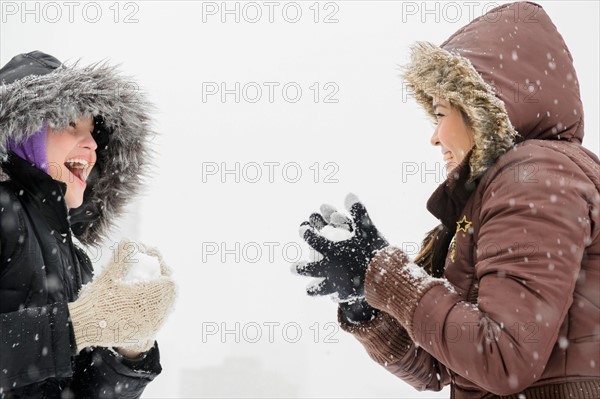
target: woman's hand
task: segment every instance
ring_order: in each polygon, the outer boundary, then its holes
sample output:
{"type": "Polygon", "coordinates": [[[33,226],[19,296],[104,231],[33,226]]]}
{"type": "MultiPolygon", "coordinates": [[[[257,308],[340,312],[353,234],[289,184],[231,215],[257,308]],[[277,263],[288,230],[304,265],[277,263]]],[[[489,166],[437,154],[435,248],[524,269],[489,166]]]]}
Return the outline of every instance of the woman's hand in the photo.
{"type": "Polygon", "coordinates": [[[124,357],[128,359],[133,360],[140,358],[141,356],[144,352],[128,349],[124,347],[118,347],[114,349],[124,357]]]}
{"type": "Polygon", "coordinates": [[[127,348],[126,353],[142,352],[149,349],[154,337],[173,307],[175,296],[175,285],[170,272],[156,249],[140,246],[147,254],[158,258],[161,268],[161,276],[156,279],[134,283],[129,283],[122,281],[127,271],[130,242],[123,240],[119,244],[115,257],[97,277],[82,288],[78,299],[68,305],[78,352],[85,347],[92,346],[127,348]],[[126,334],[119,334],[125,330],[131,330],[126,334]]]}
{"type": "Polygon", "coordinates": [[[144,353],[149,351],[153,347],[155,343],[155,339],[149,339],[136,344],[129,344],[125,346],[117,347],[115,349],[117,352],[127,358],[132,359],[138,358],[144,353]]]}
{"type": "Polygon", "coordinates": [[[350,213],[352,219],[346,218],[347,224],[342,220],[344,216],[336,212],[323,215],[330,221],[335,220],[337,225],[349,225],[354,234],[350,239],[335,242],[324,237],[318,233],[329,221],[319,214],[311,215],[310,220],[301,224],[301,236],[311,247],[322,255],[324,259],[314,262],[296,264],[296,272],[301,275],[324,278],[320,283],[307,289],[308,295],[319,296],[337,293],[340,302],[354,302],[364,297],[364,287],[365,273],[370,261],[378,250],[388,246],[388,242],[378,231],[372,222],[364,206],[353,193],[346,197],[345,204],[350,213]]]}

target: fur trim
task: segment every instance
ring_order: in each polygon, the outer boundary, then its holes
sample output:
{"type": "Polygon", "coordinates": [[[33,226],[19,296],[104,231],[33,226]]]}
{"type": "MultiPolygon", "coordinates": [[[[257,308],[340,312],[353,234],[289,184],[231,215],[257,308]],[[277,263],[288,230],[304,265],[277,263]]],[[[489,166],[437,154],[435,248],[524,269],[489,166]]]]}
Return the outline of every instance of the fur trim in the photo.
{"type": "Polygon", "coordinates": [[[148,145],[153,134],[150,115],[155,109],[146,99],[133,80],[120,74],[117,68],[104,62],[81,68],[76,63],[70,66],[62,66],[46,75],[25,77],[7,85],[0,85],[0,156],[4,162],[7,158],[7,142],[10,137],[19,140],[26,138],[47,122],[52,129],[63,130],[72,121],[84,115],[102,116],[106,129],[110,134],[110,142],[106,148],[97,150],[97,164],[93,171],[96,176],[90,180],[86,189],[84,204],[94,204],[100,216],[77,237],[85,245],[100,245],[100,241],[106,238],[116,218],[121,215],[127,202],[139,192],[147,174],[152,151],[148,145]]]}
{"type": "Polygon", "coordinates": [[[449,101],[452,105],[457,106],[465,112],[470,122],[474,135],[474,148],[470,160],[470,182],[481,176],[496,160],[513,146],[517,134],[510,121],[504,103],[496,96],[492,87],[486,83],[468,59],[455,52],[450,52],[428,42],[417,42],[411,49],[411,60],[409,64],[403,67],[402,75],[418,103],[424,108],[435,123],[436,119],[433,112],[432,99],[434,95],[449,101]]]}

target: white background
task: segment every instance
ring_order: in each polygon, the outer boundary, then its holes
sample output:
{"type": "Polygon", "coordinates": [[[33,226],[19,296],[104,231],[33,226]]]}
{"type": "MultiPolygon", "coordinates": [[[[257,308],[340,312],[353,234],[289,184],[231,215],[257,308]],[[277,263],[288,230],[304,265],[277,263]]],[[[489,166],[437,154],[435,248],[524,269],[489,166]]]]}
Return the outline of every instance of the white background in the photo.
{"type": "MultiPolygon", "coordinates": [[[[222,2],[171,1],[75,3],[1,2],[3,12],[0,29],[0,64],[4,65],[13,55],[38,49],[70,63],[80,58],[83,65],[105,59],[121,65],[123,73],[133,76],[157,107],[155,127],[159,134],[153,141],[158,154],[145,195],[134,202],[113,237],[127,236],[159,247],[177,276],[179,296],[176,310],[158,336],[164,371],[147,389],[144,397],[449,397],[448,391],[419,393],[375,364],[353,338],[336,327],[336,305],[326,298],[311,299],[303,293],[308,280],[289,274],[289,263],[302,243],[297,234],[298,225],[325,201],[341,207],[346,193],[353,190],[366,204],[376,224],[392,243],[405,247],[413,256],[425,232],[437,223],[425,208],[426,199],[444,178],[439,149],[428,144],[433,127],[413,100],[404,98],[398,66],[406,61],[410,42],[426,39],[438,44],[463,25],[498,4],[493,2],[410,3],[375,1],[297,2],[303,14],[297,23],[287,22],[295,17],[295,7],[277,1],[271,23],[265,3],[258,2],[263,18],[252,24],[257,9],[239,1],[239,23],[235,14],[221,16],[222,2]],[[254,82],[264,90],[257,103],[246,101],[257,96],[251,84],[237,104],[232,93],[222,102],[218,94],[203,99],[203,82],[226,83],[228,89],[254,82]],[[300,100],[292,104],[293,88],[284,99],[282,86],[291,82],[302,89],[300,100]],[[221,175],[222,166],[232,170],[239,163],[239,183],[234,174],[221,175]],[[272,103],[265,82],[277,83],[272,103]],[[215,176],[202,173],[215,164],[220,170],[215,176]],[[321,97],[315,102],[313,85],[317,81],[321,97]],[[255,183],[256,164],[261,165],[262,177],[255,183]],[[323,100],[334,89],[333,104],[323,100]],[[265,163],[274,163],[272,177],[265,163]],[[298,182],[293,183],[299,167],[302,174],[298,182]],[[220,329],[213,335],[206,334],[211,327],[220,329]],[[326,15],[338,22],[323,23],[326,15]],[[217,7],[217,14],[202,13],[217,7]]],[[[599,154],[598,97],[598,2],[541,1],[573,53],[587,119],[584,145],[599,154]]],[[[234,9],[237,2],[227,2],[227,9],[234,9]]]]}

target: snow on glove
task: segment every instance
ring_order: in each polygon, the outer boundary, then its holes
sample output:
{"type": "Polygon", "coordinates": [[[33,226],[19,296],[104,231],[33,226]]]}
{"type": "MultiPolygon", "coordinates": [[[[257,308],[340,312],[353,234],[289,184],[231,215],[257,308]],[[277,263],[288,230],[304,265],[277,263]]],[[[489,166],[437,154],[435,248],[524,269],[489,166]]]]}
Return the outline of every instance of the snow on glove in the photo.
{"type": "Polygon", "coordinates": [[[170,270],[164,262],[158,250],[122,239],[115,255],[101,273],[91,282],[82,287],[78,299],[68,305],[78,352],[88,346],[118,347],[133,346],[147,350],[150,343],[170,312],[174,303],[176,291],[170,270]],[[144,253],[158,259],[160,266],[160,276],[154,280],[130,282],[124,281],[128,269],[131,264],[129,259],[132,246],[144,253]]]}
{"type": "MultiPolygon", "coordinates": [[[[348,239],[352,237],[354,233],[350,231],[351,220],[344,216],[338,213],[348,221],[343,226],[332,223],[329,217],[331,215],[322,211],[326,218],[318,213],[310,214],[309,221],[303,222],[301,226],[308,225],[315,229],[318,233],[320,235],[332,241],[336,242],[348,239]]],[[[311,248],[308,257],[308,261],[301,261],[292,265],[292,272],[298,274],[298,270],[302,269],[306,266],[308,262],[317,262],[323,259],[323,256],[318,252],[311,248]]],[[[325,279],[321,277],[316,279],[309,285],[315,285],[322,282],[325,279]]],[[[329,206],[333,213],[335,209],[329,206]]]]}
{"type": "Polygon", "coordinates": [[[319,234],[327,224],[326,218],[318,214],[312,214],[310,220],[301,224],[300,233],[302,237],[311,247],[322,255],[323,259],[318,261],[305,264],[297,264],[296,269],[297,273],[301,275],[323,278],[321,282],[307,289],[309,295],[319,296],[337,293],[341,302],[347,302],[353,304],[364,299],[364,287],[365,273],[370,261],[378,250],[388,246],[388,242],[377,230],[371,220],[364,206],[353,193],[346,197],[345,203],[352,219],[350,220],[339,213],[331,210],[330,206],[321,207],[321,210],[329,220],[330,224],[334,219],[337,226],[348,225],[353,234],[350,238],[341,241],[337,241],[326,238],[319,234]]]}

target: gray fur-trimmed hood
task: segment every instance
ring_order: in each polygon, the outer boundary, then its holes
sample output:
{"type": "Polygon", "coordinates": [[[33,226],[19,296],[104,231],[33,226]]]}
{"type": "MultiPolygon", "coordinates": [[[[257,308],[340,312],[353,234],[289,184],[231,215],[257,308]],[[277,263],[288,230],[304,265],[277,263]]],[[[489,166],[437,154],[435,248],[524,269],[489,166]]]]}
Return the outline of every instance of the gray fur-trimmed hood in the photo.
{"type": "Polygon", "coordinates": [[[581,143],[583,139],[583,109],[572,57],[560,34],[541,6],[530,2],[518,2],[502,5],[475,19],[452,35],[440,46],[427,42],[418,42],[412,46],[410,62],[403,67],[402,75],[416,100],[435,122],[431,97],[438,96],[461,108],[469,118],[474,135],[474,147],[469,159],[470,181],[477,179],[500,157],[520,141],[531,139],[567,140],[581,143]]]}
{"type": "Polygon", "coordinates": [[[126,204],[139,192],[147,175],[152,152],[149,142],[153,135],[150,116],[154,107],[149,104],[135,82],[128,77],[121,75],[117,68],[104,62],[82,67],[75,64],[68,66],[62,64],[52,56],[36,51],[14,57],[0,72],[0,156],[4,162],[8,157],[7,146],[9,138],[19,141],[37,131],[46,123],[55,130],[64,129],[77,118],[86,115],[94,116],[96,128],[109,138],[107,146],[97,148],[97,162],[89,178],[82,207],[71,210],[71,215],[82,209],[94,218],[72,229],[79,240],[86,245],[99,245],[108,234],[115,221],[122,213],[126,204]]]}

